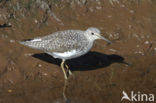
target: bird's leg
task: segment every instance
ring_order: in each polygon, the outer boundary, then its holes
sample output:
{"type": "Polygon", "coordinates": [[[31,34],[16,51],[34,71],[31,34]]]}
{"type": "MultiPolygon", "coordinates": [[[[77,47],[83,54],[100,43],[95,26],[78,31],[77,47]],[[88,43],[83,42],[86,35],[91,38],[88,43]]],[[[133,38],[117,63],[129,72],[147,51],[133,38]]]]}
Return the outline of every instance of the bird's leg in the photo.
{"type": "Polygon", "coordinates": [[[65,60],[63,59],[61,63],[61,67],[64,74],[65,79],[67,79],[67,77],[64,66],[65,60]]]}
{"type": "Polygon", "coordinates": [[[68,71],[69,75],[72,75],[72,73],[67,64],[65,62],[65,66],[68,71]]]}

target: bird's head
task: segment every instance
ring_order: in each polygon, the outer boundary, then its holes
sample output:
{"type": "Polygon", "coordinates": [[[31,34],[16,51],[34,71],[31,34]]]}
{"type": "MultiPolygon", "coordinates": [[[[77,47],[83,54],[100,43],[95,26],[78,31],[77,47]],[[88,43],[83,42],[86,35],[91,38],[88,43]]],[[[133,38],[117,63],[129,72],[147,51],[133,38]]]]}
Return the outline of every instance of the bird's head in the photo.
{"type": "Polygon", "coordinates": [[[88,28],[85,32],[86,35],[89,40],[93,41],[97,39],[102,39],[106,41],[106,42],[110,44],[112,42],[110,41],[104,37],[100,35],[101,33],[99,29],[93,27],[89,27],[91,28],[88,28]]]}

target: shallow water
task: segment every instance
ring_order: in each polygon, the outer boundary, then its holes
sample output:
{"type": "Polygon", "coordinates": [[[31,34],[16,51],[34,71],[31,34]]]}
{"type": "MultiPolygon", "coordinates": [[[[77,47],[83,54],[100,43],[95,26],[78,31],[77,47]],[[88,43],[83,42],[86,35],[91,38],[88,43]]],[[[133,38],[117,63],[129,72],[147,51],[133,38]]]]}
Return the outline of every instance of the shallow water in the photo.
{"type": "MultiPolygon", "coordinates": [[[[96,103],[121,103],[122,91],[124,91],[129,94],[131,91],[145,93],[151,93],[156,95],[156,62],[155,64],[156,56],[156,28],[156,3],[154,0],[132,1],[125,1],[127,0],[113,2],[105,0],[87,1],[89,0],[76,1],[70,2],[70,0],[64,1],[59,1],[53,0],[48,2],[39,0],[36,2],[32,0],[21,2],[14,0],[5,2],[1,0],[0,4],[0,46],[0,103],[35,103],[33,102],[42,103],[96,103]],[[101,40],[97,40],[94,46],[90,52],[82,57],[67,61],[67,63],[73,72],[73,75],[69,77],[66,88],[65,93],[67,99],[66,102],[63,96],[64,78],[63,74],[59,66],[61,61],[53,58],[48,55],[43,53],[40,51],[29,48],[19,44],[18,41],[25,39],[29,39],[34,37],[43,36],[59,30],[72,29],[80,29],[84,30],[92,26],[99,28],[104,36],[113,42],[112,44],[107,46],[105,42],[101,40]],[[124,63],[126,62],[130,64],[129,66],[124,63]]],[[[128,100],[124,100],[125,103],[128,100]]]]}

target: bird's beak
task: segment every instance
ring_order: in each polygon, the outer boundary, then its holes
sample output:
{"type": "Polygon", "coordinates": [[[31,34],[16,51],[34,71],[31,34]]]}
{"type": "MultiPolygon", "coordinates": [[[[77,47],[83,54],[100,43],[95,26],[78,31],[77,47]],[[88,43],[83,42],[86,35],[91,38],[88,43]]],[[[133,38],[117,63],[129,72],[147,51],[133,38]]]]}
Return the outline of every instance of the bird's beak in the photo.
{"type": "Polygon", "coordinates": [[[100,35],[99,37],[101,37],[99,38],[104,40],[109,44],[113,43],[109,40],[100,35]]]}

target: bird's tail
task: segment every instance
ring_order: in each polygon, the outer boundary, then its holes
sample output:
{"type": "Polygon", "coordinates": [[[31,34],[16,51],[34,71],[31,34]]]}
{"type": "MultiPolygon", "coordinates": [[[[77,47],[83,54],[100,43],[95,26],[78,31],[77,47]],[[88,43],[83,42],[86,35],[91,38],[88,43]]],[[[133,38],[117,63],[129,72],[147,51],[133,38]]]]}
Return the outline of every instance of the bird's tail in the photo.
{"type": "Polygon", "coordinates": [[[35,49],[40,49],[43,45],[42,44],[42,40],[40,38],[37,38],[33,39],[28,39],[21,41],[18,42],[21,44],[35,49]]]}

